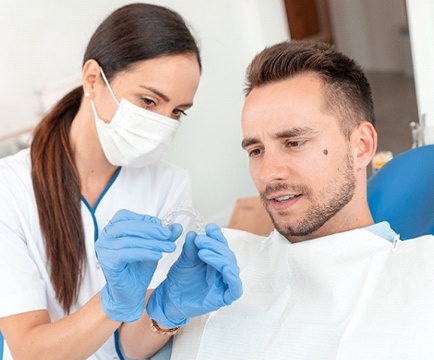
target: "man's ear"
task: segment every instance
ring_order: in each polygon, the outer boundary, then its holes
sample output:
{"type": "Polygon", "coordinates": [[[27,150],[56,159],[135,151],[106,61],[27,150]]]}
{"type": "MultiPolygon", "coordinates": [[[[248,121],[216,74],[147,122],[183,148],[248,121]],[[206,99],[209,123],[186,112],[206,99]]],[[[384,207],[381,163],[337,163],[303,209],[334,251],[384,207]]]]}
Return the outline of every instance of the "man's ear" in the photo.
{"type": "Polygon", "coordinates": [[[88,93],[92,99],[95,92],[95,86],[97,81],[100,77],[100,66],[96,60],[90,59],[84,65],[82,71],[82,80],[84,93],[88,93]]]}
{"type": "Polygon", "coordinates": [[[371,123],[364,121],[357,126],[352,135],[355,154],[355,164],[356,169],[366,168],[369,164],[375,154],[377,147],[377,135],[376,131],[374,127],[371,123]]]}

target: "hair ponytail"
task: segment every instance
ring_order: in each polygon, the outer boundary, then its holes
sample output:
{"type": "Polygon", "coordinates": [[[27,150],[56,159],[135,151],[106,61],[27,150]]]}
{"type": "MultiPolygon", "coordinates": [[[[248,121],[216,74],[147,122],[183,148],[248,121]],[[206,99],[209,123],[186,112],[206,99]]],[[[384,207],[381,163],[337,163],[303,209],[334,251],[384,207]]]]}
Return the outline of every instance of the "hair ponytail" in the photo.
{"type": "Polygon", "coordinates": [[[39,218],[40,227],[46,241],[45,245],[51,280],[56,293],[57,300],[61,303],[66,313],[69,313],[71,307],[77,297],[83,273],[85,261],[85,250],[84,233],[81,214],[81,195],[79,179],[69,139],[70,126],[79,108],[84,90],[80,87],[67,94],[39,124],[35,129],[31,146],[32,178],[39,218]]]}

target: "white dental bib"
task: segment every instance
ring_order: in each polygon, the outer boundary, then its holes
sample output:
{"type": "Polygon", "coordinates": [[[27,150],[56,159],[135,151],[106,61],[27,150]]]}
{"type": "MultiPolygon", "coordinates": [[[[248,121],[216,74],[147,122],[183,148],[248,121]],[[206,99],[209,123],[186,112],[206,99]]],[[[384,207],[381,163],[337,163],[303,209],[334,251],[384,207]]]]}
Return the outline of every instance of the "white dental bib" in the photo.
{"type": "Polygon", "coordinates": [[[295,244],[290,243],[276,231],[266,238],[234,230],[225,230],[225,234],[239,261],[244,290],[243,296],[233,304],[209,315],[193,319],[175,338],[172,353],[172,359],[236,360],[247,359],[304,359],[308,360],[325,359],[434,359],[434,236],[429,236],[392,243],[368,231],[360,229],[295,244]]]}

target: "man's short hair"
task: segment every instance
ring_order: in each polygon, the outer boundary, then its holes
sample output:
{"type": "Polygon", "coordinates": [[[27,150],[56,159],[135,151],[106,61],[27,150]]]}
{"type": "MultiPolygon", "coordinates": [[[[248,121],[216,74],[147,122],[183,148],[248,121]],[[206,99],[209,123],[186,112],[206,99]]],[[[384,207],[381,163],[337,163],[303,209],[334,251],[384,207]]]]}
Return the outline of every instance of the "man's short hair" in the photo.
{"type": "Polygon", "coordinates": [[[267,48],[255,56],[247,69],[246,80],[246,96],[254,88],[288,79],[297,75],[310,73],[318,75],[322,81],[325,89],[326,110],[330,111],[338,116],[343,133],[349,139],[353,129],[361,122],[367,121],[375,125],[375,119],[371,89],[362,68],[354,61],[342,53],[335,50],[333,46],[323,43],[308,41],[300,41],[293,40],[282,42],[267,48]]]}

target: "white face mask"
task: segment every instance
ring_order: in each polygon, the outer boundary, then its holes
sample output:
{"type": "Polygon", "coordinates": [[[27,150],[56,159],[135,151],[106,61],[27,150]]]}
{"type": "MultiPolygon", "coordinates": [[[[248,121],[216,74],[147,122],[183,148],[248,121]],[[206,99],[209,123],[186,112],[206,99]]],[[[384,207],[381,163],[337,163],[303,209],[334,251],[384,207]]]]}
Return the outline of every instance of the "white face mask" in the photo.
{"type": "Polygon", "coordinates": [[[121,166],[142,167],[161,159],[172,142],[180,123],[179,121],[164,116],[139,107],[122,98],[119,104],[101,68],[101,74],[111,94],[118,106],[118,108],[111,122],[107,123],[100,119],[95,108],[94,102],[90,100],[92,109],[94,113],[98,135],[105,155],[107,159],[112,165],[121,166]]]}

